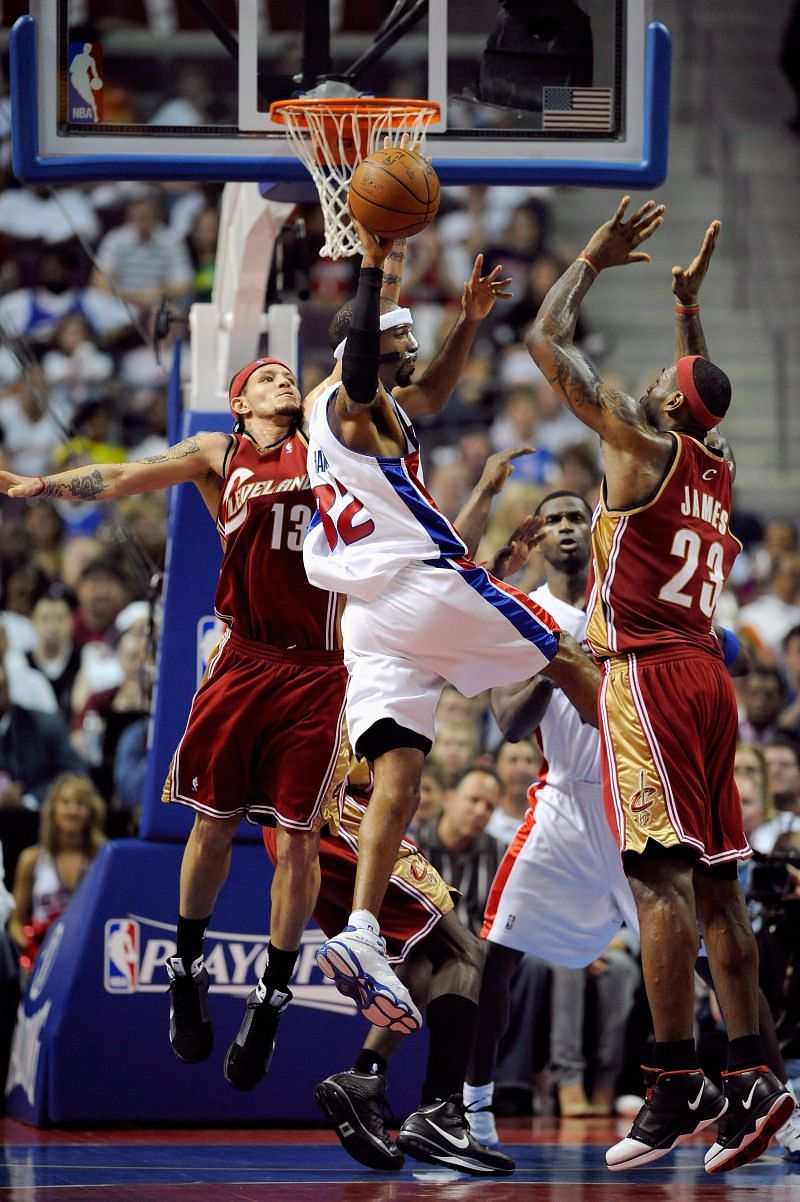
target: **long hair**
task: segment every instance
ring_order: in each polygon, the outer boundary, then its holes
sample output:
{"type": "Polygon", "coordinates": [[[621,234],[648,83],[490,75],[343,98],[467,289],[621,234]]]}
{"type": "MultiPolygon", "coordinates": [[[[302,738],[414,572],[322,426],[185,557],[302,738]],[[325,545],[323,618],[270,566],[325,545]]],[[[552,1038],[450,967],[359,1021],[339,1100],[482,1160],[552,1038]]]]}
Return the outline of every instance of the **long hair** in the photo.
{"type": "Polygon", "coordinates": [[[58,843],[58,833],[54,818],[55,803],[67,786],[73,788],[80,800],[88,806],[89,818],[84,834],[84,851],[89,859],[94,859],[106,839],[103,830],[106,814],[106,805],[89,777],[75,772],[70,771],[59,774],[53,781],[47,791],[41,810],[39,834],[39,844],[53,856],[60,850],[58,843]]]}

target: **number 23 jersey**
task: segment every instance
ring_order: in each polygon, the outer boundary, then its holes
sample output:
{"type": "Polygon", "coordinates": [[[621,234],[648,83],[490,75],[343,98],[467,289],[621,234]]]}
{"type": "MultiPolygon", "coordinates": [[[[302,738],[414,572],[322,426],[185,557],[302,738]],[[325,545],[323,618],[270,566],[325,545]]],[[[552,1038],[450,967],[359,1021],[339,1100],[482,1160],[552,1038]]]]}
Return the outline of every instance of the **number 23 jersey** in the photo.
{"type": "Polygon", "coordinates": [[[741,544],[730,532],[732,480],[729,466],[719,454],[687,435],[676,433],[674,458],[653,498],[643,505],[623,510],[609,510],[601,497],[592,522],[592,573],[590,577],[587,637],[595,657],[604,658],[634,652],[692,646],[719,654],[718,642],[711,631],[712,616],[741,544]]]}
{"type": "Polygon", "coordinates": [[[308,522],[316,508],[307,469],[307,442],[301,431],[295,431],[276,447],[260,452],[249,438],[234,434],[234,445],[228,459],[226,476],[217,516],[217,528],[223,541],[224,555],[215,598],[216,614],[241,637],[259,643],[300,650],[334,650],[340,648],[339,617],[341,599],[335,592],[319,590],[308,583],[303,563],[302,544],[308,522]]]}

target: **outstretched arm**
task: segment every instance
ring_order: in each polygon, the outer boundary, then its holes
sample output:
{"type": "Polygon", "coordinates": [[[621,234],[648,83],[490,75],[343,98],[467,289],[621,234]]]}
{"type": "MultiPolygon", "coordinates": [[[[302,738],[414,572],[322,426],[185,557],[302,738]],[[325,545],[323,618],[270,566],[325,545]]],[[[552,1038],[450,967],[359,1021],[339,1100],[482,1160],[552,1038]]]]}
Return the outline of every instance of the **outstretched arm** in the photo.
{"type": "Polygon", "coordinates": [[[120,464],[92,464],[45,476],[28,477],[0,471],[0,491],[14,498],[42,497],[93,500],[108,500],[152,491],[183,482],[192,481],[200,487],[210,478],[222,478],[225,453],[230,441],[229,437],[220,433],[198,435],[171,446],[161,454],[120,464]]]}
{"type": "Polygon", "coordinates": [[[720,220],[713,220],[707,229],[699,252],[686,269],[677,265],[672,268],[672,291],[675,297],[675,360],[687,355],[700,355],[708,359],[708,349],[700,320],[698,296],[716,246],[721,226],[720,220]]]}
{"type": "Polygon", "coordinates": [[[529,736],[540,724],[546,712],[555,687],[552,681],[541,675],[537,675],[525,682],[508,686],[492,688],[490,695],[490,706],[499,728],[505,739],[510,742],[517,742],[529,736]]]}
{"type": "Polygon", "coordinates": [[[394,243],[392,238],[378,238],[353,218],[353,223],[359,235],[362,247],[362,261],[352,315],[342,358],[342,387],[337,395],[337,409],[342,410],[350,417],[357,417],[369,407],[382,391],[379,379],[380,357],[380,296],[385,260],[394,243]]]}
{"type": "Polygon", "coordinates": [[[481,323],[491,310],[498,298],[509,298],[510,278],[501,278],[502,267],[498,265],[486,276],[482,275],[483,255],[479,254],[475,260],[470,278],[465,283],[459,316],[436,355],[418,381],[404,388],[394,390],[394,396],[412,419],[422,415],[441,411],[458,383],[481,323]]]}
{"type": "Polygon", "coordinates": [[[574,344],[575,326],[582,301],[602,268],[649,261],[650,255],[634,249],[651,236],[662,222],[664,206],[648,200],[628,221],[622,220],[631,198],[624,196],[613,217],[595,232],[585,250],[550,289],[526,338],[526,344],[532,357],[567,406],[605,441],[622,449],[636,450],[646,423],[634,399],[605,385],[591,363],[574,344]]]}

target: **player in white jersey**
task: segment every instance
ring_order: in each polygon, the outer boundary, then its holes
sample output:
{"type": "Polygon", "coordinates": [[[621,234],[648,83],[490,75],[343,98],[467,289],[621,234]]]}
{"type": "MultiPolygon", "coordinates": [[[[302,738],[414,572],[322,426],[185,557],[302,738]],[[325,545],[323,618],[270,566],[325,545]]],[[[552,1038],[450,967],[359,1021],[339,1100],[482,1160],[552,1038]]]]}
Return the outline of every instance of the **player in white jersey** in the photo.
{"type": "MultiPolygon", "coordinates": [[[[601,957],[624,923],[637,932],[636,908],[603,807],[597,729],[586,723],[565,695],[541,675],[526,683],[492,691],[492,707],[504,736],[514,741],[536,730],[543,754],[542,775],[531,787],[529,809],[500,866],[488,899],[482,936],[489,941],[473,1057],[464,1094],[471,1127],[483,1141],[496,1142],[497,1136],[490,1110],[497,1047],[508,1017],[508,982],[524,952],[565,967],[582,967],[601,957]]],[[[590,554],[591,511],[582,496],[561,490],[548,495],[537,508],[546,582],[530,596],[580,643],[586,638],[585,597],[590,554]]],[[[627,941],[619,939],[621,953],[627,941]]]]}
{"type": "MultiPolygon", "coordinates": [[[[568,689],[587,716],[596,713],[594,671],[580,648],[533,602],[472,563],[466,543],[425,491],[412,419],[442,407],[458,376],[434,392],[425,382],[403,389],[403,409],[385,388],[397,380],[397,362],[409,345],[410,331],[402,326],[379,330],[379,302],[383,263],[393,244],[359,228],[364,256],[342,357],[342,381],[318,395],[310,420],[310,475],[319,507],[303,546],[308,580],[325,589],[333,579],[348,598],[341,626],[348,670],[347,722],[356,753],[374,764],[375,788],[362,828],[353,909],[347,929],[319,949],[320,967],[371,1021],[409,1031],[421,1023],[419,1012],[387,963],[377,918],[402,835],[417,808],[422,761],[432,742],[434,709],[445,679],[468,695],[545,670],[568,689]]],[[[462,297],[462,313],[447,341],[471,339],[506,283],[499,279],[499,269],[482,278],[480,255],[462,297]]]]}

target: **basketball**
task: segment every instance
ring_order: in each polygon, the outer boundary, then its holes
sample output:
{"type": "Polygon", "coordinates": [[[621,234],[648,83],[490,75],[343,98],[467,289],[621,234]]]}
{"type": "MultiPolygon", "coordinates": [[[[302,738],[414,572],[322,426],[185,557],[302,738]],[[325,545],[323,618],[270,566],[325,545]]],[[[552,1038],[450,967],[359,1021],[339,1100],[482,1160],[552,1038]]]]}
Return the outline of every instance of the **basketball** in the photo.
{"type": "Polygon", "coordinates": [[[396,147],[377,151],[365,158],[355,169],[350,183],[348,195],[350,209],[356,220],[372,233],[383,238],[408,237],[418,233],[427,226],[437,213],[440,200],[440,185],[435,171],[424,157],[411,150],[396,147]]]}

